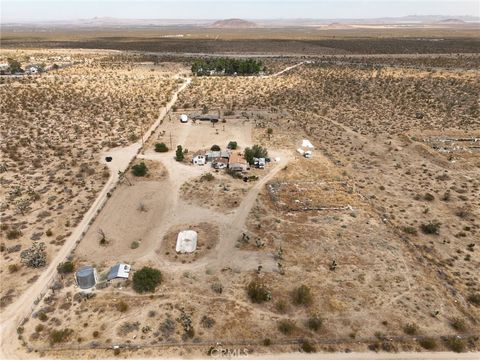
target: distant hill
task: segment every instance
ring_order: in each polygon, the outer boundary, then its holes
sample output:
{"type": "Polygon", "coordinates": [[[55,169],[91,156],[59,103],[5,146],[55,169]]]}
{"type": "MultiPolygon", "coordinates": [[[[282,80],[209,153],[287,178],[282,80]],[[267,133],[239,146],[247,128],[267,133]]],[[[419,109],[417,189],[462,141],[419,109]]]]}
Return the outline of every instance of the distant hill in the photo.
{"type": "Polygon", "coordinates": [[[465,21],[464,21],[460,19],[450,18],[452,19],[446,19],[438,21],[438,23],[445,24],[465,24],[465,21]]]}
{"type": "Polygon", "coordinates": [[[231,19],[221,20],[214,22],[211,26],[211,27],[220,28],[252,28],[257,27],[257,24],[253,22],[244,20],[242,19],[237,19],[233,18],[231,19]]]}

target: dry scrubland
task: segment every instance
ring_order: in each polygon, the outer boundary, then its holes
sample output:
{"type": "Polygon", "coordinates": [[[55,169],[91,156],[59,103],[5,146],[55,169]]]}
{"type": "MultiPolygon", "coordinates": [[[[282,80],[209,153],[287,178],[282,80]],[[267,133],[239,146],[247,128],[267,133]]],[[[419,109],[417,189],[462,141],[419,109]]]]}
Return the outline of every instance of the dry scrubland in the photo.
{"type": "MultiPolygon", "coordinates": [[[[53,256],[80,220],[110,175],[106,166],[101,164],[101,152],[111,148],[125,146],[136,141],[157,117],[159,110],[169,99],[176,83],[172,76],[177,69],[166,64],[157,66],[151,71],[152,66],[107,61],[101,56],[89,53],[82,54],[60,53],[59,57],[69,55],[76,64],[66,68],[31,77],[2,77],[0,88],[1,157],[0,162],[1,178],[1,262],[0,271],[2,282],[0,298],[2,307],[13,301],[27,286],[38,278],[43,266],[36,269],[22,263],[20,254],[35,244],[46,243],[46,263],[53,256]]],[[[28,53],[8,52],[1,56],[18,58],[25,61],[31,55],[37,60],[47,60],[56,54],[36,52],[28,53]]]]}
{"type": "MultiPolygon", "coordinates": [[[[293,153],[301,139],[307,137],[316,147],[312,160],[297,156],[263,189],[243,229],[250,238],[239,238],[236,247],[252,258],[261,254],[274,262],[275,268],[257,272],[255,266],[242,266],[233,261],[222,268],[195,265],[195,257],[162,267],[163,281],[155,293],[143,295],[135,293],[128,282],[98,290],[93,297],[76,294],[71,275],[59,280],[57,290],[44,298],[22,330],[27,345],[38,349],[49,348],[48,341],[70,348],[110,347],[115,344],[150,345],[193,343],[206,344],[202,352],[218,341],[248,341],[256,351],[298,350],[299,345],[284,345],[293,339],[304,339],[302,351],[311,351],[310,344],[318,341],[317,350],[394,350],[446,349],[460,351],[477,348],[480,318],[479,298],[480,160],[478,149],[442,154],[422,140],[434,135],[479,136],[478,72],[441,71],[389,68],[376,69],[353,66],[308,65],[275,78],[196,78],[177,103],[179,109],[201,109],[205,104],[213,114],[219,110],[230,118],[253,124],[253,140],[272,149],[287,149],[293,153]],[[339,339],[340,345],[325,344],[328,339],[339,339]],[[465,339],[441,338],[461,334],[465,339]],[[421,341],[412,340],[412,336],[421,336],[421,341]]],[[[218,207],[199,186],[205,186],[198,178],[181,186],[180,195],[211,211],[218,207]]],[[[135,261],[135,267],[155,264],[149,256],[135,261]]],[[[218,177],[211,185],[220,188],[223,178],[218,177]]]]}

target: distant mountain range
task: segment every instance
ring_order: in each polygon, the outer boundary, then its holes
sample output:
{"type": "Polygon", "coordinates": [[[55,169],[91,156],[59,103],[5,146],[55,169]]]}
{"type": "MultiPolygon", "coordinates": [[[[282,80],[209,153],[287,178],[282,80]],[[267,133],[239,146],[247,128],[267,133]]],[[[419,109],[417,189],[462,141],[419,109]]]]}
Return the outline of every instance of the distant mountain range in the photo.
{"type": "Polygon", "coordinates": [[[3,22],[2,27],[18,26],[61,27],[106,27],[110,28],[129,27],[147,28],[152,27],[180,27],[185,26],[217,28],[254,28],[261,27],[265,28],[286,27],[300,27],[327,26],[330,28],[344,28],[348,25],[363,25],[367,24],[371,25],[392,24],[423,24],[452,25],[480,24],[480,17],[468,16],[458,16],[454,17],[450,16],[434,15],[423,16],[417,15],[412,16],[365,19],[270,19],[248,20],[235,18],[222,20],[208,19],[124,19],[109,17],[97,17],[89,19],[46,21],[3,22]]]}

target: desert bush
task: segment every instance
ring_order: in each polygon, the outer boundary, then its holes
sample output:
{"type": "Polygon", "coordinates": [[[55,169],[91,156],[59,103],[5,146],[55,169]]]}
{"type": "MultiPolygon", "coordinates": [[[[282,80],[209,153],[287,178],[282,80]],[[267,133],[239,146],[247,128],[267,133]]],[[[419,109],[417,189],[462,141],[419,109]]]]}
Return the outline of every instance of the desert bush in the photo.
{"type": "Polygon", "coordinates": [[[131,249],[137,249],[140,245],[138,241],[132,241],[132,242],[130,246],[131,249]]]}
{"type": "Polygon", "coordinates": [[[310,290],[308,286],[304,285],[302,285],[292,291],[292,301],[295,305],[300,306],[309,306],[313,302],[313,298],[310,290]]]}
{"type": "Polygon", "coordinates": [[[122,313],[127,311],[129,307],[127,303],[123,301],[120,301],[120,302],[116,304],[116,308],[119,312],[123,312],[122,313]]]}
{"type": "Polygon", "coordinates": [[[315,353],[316,351],[316,350],[315,346],[311,343],[307,341],[302,341],[301,348],[302,351],[306,353],[315,353]]]}
{"type": "Polygon", "coordinates": [[[466,329],[466,324],[464,320],[460,318],[453,318],[450,320],[450,324],[452,327],[453,328],[458,331],[465,331],[466,329]]]}
{"type": "Polygon", "coordinates": [[[416,335],[418,332],[418,326],[414,323],[408,323],[410,324],[406,324],[403,328],[404,333],[408,335],[416,335]]]}
{"type": "Polygon", "coordinates": [[[38,333],[43,331],[44,329],[44,325],[42,324],[37,324],[35,327],[35,332],[37,332],[38,333]]]}
{"type": "Polygon", "coordinates": [[[8,267],[8,269],[9,273],[13,273],[17,272],[19,268],[17,264],[10,264],[8,267]]]}
{"type": "Polygon", "coordinates": [[[310,330],[317,331],[321,329],[323,325],[323,319],[316,315],[312,316],[307,320],[307,325],[310,330]]]}
{"type": "Polygon", "coordinates": [[[46,262],[46,255],[45,244],[42,242],[35,242],[29,249],[22,251],[20,255],[22,263],[23,263],[29,267],[37,268],[45,266],[46,262]]]}
{"type": "Polygon", "coordinates": [[[221,149],[219,145],[212,145],[210,150],[213,151],[220,151],[221,149]]]}
{"type": "Polygon", "coordinates": [[[217,293],[220,294],[223,292],[223,288],[222,284],[218,282],[214,282],[211,286],[212,290],[217,293]]]}
{"type": "Polygon", "coordinates": [[[202,181],[213,181],[215,179],[214,175],[210,173],[205,173],[207,174],[202,175],[200,179],[202,181]]]}
{"type": "Polygon", "coordinates": [[[52,330],[50,334],[50,344],[53,345],[57,343],[59,343],[67,341],[70,336],[73,332],[73,330],[66,328],[67,329],[57,330],[52,330]]]}
{"type": "Polygon", "coordinates": [[[271,299],[271,294],[269,290],[258,280],[253,280],[248,284],[247,289],[247,293],[250,299],[253,303],[262,303],[271,299]]]}
{"type": "Polygon", "coordinates": [[[201,320],[201,325],[205,328],[210,328],[214,326],[216,322],[215,321],[214,319],[208,316],[204,315],[201,320]]]}
{"type": "Polygon", "coordinates": [[[65,261],[67,262],[60,263],[57,267],[57,269],[58,273],[62,274],[66,274],[71,273],[74,271],[74,266],[73,262],[69,261],[65,261]]]}
{"type": "Polygon", "coordinates": [[[269,346],[273,343],[272,342],[270,338],[265,338],[263,341],[263,345],[265,346],[269,346]]]}
{"type": "Polygon", "coordinates": [[[19,238],[22,234],[22,232],[20,230],[16,229],[10,229],[12,230],[8,230],[6,236],[7,234],[7,239],[12,240],[19,238]]]}
{"type": "Polygon", "coordinates": [[[37,316],[40,321],[44,322],[49,319],[48,318],[48,317],[45,312],[41,311],[39,312],[38,312],[37,316]]]}
{"type": "Polygon", "coordinates": [[[161,142],[163,143],[156,143],[155,146],[155,151],[158,152],[168,152],[169,149],[168,148],[165,143],[161,142]]]}
{"type": "Polygon", "coordinates": [[[423,198],[425,199],[423,200],[429,201],[433,201],[435,199],[434,195],[430,194],[431,193],[427,193],[425,194],[424,194],[423,198]]]}
{"type": "Polygon", "coordinates": [[[142,269],[134,273],[133,278],[133,289],[139,293],[150,292],[154,292],[156,287],[161,283],[162,279],[162,275],[159,270],[148,267],[143,267],[142,269]]]}
{"type": "Polygon", "coordinates": [[[416,235],[417,233],[417,229],[415,227],[409,226],[405,226],[401,229],[406,233],[412,235],[416,235]]]}
{"type": "Polygon", "coordinates": [[[469,302],[475,305],[480,306],[480,293],[473,293],[475,294],[470,294],[467,299],[468,299],[469,302]]]}
{"type": "Polygon", "coordinates": [[[237,149],[238,145],[236,141],[230,141],[227,146],[228,149],[235,150],[237,149]]]}
{"type": "Polygon", "coordinates": [[[46,236],[49,237],[51,237],[53,234],[52,230],[50,229],[49,228],[46,232],[46,236]]]}
{"type": "Polygon", "coordinates": [[[419,342],[420,346],[427,350],[432,350],[436,348],[437,346],[436,340],[432,338],[422,338],[424,339],[420,339],[419,342]]]}
{"type": "Polygon", "coordinates": [[[99,336],[99,331],[95,330],[92,334],[92,335],[94,338],[98,338],[99,336]]]}
{"type": "Polygon", "coordinates": [[[288,307],[287,302],[283,300],[280,300],[276,302],[275,307],[277,311],[281,313],[285,313],[286,312],[288,307]]]}
{"type": "Polygon", "coordinates": [[[285,335],[289,335],[292,334],[296,327],[294,322],[290,320],[284,319],[285,320],[280,320],[278,324],[278,330],[285,335]]]}
{"type": "Polygon", "coordinates": [[[132,166],[132,172],[134,176],[141,177],[146,176],[148,172],[148,169],[145,163],[143,162],[139,163],[141,164],[137,164],[132,166]]]}
{"type": "Polygon", "coordinates": [[[454,352],[460,353],[465,351],[466,345],[464,340],[456,337],[455,336],[451,336],[444,339],[445,346],[450,350],[454,352]]]}
{"type": "Polygon", "coordinates": [[[160,328],[159,328],[164,337],[168,338],[168,337],[174,333],[176,326],[175,322],[172,319],[168,318],[161,323],[160,328]]]}
{"type": "Polygon", "coordinates": [[[425,224],[421,224],[420,228],[424,234],[431,234],[438,235],[439,233],[440,225],[442,225],[438,222],[434,221],[435,222],[430,222],[425,224]]]}

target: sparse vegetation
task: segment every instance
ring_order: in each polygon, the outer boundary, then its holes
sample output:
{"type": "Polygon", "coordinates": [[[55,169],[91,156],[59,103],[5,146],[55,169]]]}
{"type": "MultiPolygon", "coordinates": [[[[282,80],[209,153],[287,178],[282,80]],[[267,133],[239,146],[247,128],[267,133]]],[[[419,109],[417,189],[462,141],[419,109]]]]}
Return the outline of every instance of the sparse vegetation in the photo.
{"type": "Polygon", "coordinates": [[[271,294],[269,290],[258,280],[253,280],[248,284],[247,289],[247,293],[250,299],[253,303],[262,303],[271,299],[271,294]]]}
{"type": "Polygon", "coordinates": [[[132,166],[132,172],[134,176],[139,177],[143,177],[147,175],[148,171],[148,169],[145,163],[143,162],[139,162],[141,163],[132,166]]]}
{"type": "Polygon", "coordinates": [[[313,297],[311,293],[311,291],[309,287],[305,285],[301,285],[292,292],[292,303],[298,306],[307,306],[311,305],[313,301],[313,297]]]}
{"type": "Polygon", "coordinates": [[[156,143],[155,146],[155,151],[158,152],[162,152],[160,153],[166,152],[170,151],[169,150],[165,143],[161,142],[163,143],[156,143]]]}

